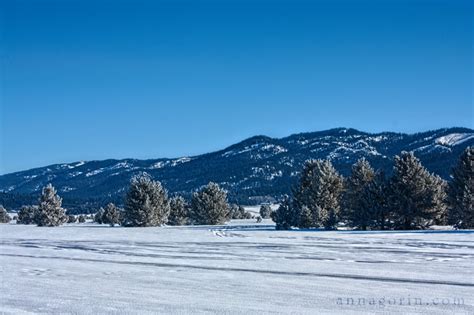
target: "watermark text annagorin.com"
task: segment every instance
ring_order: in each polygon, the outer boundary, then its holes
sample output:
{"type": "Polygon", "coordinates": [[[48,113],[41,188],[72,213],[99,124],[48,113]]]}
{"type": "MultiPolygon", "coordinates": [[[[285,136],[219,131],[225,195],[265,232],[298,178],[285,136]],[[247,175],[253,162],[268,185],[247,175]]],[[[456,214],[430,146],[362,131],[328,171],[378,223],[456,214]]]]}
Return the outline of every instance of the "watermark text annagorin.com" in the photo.
{"type": "Polygon", "coordinates": [[[452,298],[418,298],[408,296],[406,297],[381,297],[377,298],[371,297],[340,297],[336,299],[336,304],[340,306],[352,306],[356,307],[361,306],[372,306],[376,307],[397,306],[446,306],[450,305],[459,306],[463,306],[465,303],[464,298],[460,298],[456,297],[452,298]]]}

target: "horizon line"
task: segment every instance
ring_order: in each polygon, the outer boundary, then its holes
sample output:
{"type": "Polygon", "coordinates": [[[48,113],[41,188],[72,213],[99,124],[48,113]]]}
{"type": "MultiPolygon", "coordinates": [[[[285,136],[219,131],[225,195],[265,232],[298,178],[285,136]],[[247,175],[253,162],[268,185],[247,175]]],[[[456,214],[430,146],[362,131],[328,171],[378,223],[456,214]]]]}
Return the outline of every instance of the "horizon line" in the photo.
{"type": "Polygon", "coordinates": [[[261,134],[247,137],[235,143],[228,145],[221,149],[190,155],[184,155],[173,157],[160,157],[138,158],[127,157],[121,158],[86,159],[81,159],[69,162],[61,162],[48,164],[41,166],[37,166],[26,169],[18,170],[6,173],[0,173],[0,177],[13,174],[56,165],[89,162],[96,162],[110,160],[122,161],[127,160],[138,160],[142,161],[147,160],[171,160],[183,158],[193,158],[226,150],[229,148],[254,138],[261,137],[265,137],[274,140],[281,140],[299,135],[317,133],[321,133],[338,130],[352,130],[369,135],[386,134],[393,134],[414,135],[429,132],[453,129],[466,129],[474,132],[474,129],[467,127],[453,126],[455,127],[443,127],[434,129],[430,129],[422,131],[412,132],[383,131],[377,132],[370,132],[362,131],[358,129],[350,127],[337,127],[315,131],[305,131],[292,133],[289,135],[281,137],[273,137],[261,134]]]}

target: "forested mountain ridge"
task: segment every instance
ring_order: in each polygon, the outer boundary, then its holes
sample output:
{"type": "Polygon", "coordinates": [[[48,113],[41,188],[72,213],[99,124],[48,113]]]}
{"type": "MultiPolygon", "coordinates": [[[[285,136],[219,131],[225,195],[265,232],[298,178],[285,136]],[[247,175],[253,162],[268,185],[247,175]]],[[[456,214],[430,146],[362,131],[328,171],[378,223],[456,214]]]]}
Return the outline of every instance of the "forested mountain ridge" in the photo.
{"type": "Polygon", "coordinates": [[[39,194],[42,187],[49,183],[54,185],[67,204],[74,206],[88,202],[92,204],[113,201],[120,203],[132,176],[141,172],[147,172],[155,179],[161,181],[170,193],[178,193],[187,197],[193,191],[212,181],[229,191],[229,199],[245,205],[280,198],[282,194],[289,193],[292,186],[297,180],[304,161],[310,159],[330,159],[338,171],[344,175],[349,174],[351,165],[358,159],[364,157],[377,169],[383,169],[387,174],[391,173],[394,156],[403,151],[413,151],[428,170],[448,179],[452,167],[465,147],[474,145],[474,130],[466,128],[448,128],[412,134],[386,132],[374,134],[346,128],[338,128],[325,131],[295,134],[284,138],[272,138],[264,136],[255,136],[219,151],[196,156],[171,159],[160,159],[140,160],[134,159],[87,161],[52,165],[0,176],[0,203],[12,208],[39,194]]]}

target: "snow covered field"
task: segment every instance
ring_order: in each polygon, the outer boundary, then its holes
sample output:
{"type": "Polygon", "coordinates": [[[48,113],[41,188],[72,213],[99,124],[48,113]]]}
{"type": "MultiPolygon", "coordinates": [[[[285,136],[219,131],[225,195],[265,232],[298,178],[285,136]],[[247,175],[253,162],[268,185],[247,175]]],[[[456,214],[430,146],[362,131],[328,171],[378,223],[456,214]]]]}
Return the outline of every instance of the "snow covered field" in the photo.
{"type": "Polygon", "coordinates": [[[49,228],[8,224],[0,225],[1,246],[0,253],[1,273],[0,312],[8,314],[35,313],[141,314],[154,313],[226,313],[249,314],[277,313],[310,314],[345,313],[378,313],[474,314],[474,231],[363,232],[339,231],[275,231],[268,220],[256,225],[254,220],[233,221],[227,226],[203,226],[144,228],[125,228],[91,224],[68,224],[61,227],[49,228]]]}

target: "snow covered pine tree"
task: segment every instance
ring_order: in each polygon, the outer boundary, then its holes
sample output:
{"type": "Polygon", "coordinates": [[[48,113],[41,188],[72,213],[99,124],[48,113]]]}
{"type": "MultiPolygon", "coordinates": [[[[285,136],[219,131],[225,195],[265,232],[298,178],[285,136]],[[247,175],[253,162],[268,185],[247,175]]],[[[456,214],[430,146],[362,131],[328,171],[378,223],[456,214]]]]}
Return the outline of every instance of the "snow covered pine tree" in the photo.
{"type": "Polygon", "coordinates": [[[123,222],[124,226],[140,227],[159,226],[167,222],[170,210],[170,207],[166,191],[163,187],[160,182],[152,180],[150,176],[146,173],[142,173],[132,178],[129,189],[126,195],[124,217],[123,222]]]}
{"type": "Polygon", "coordinates": [[[67,221],[67,217],[65,213],[65,209],[61,207],[62,205],[62,199],[58,196],[56,190],[50,183],[42,189],[42,193],[40,198],[40,202],[35,216],[35,223],[39,226],[57,226],[61,225],[67,221]]]}
{"type": "Polygon", "coordinates": [[[11,217],[8,214],[6,210],[3,206],[4,205],[0,205],[0,223],[9,223],[11,221],[11,217]]]}
{"type": "Polygon", "coordinates": [[[223,224],[228,219],[229,213],[229,205],[227,201],[227,193],[215,183],[211,182],[209,184],[203,187],[200,191],[193,194],[191,205],[192,220],[197,224],[203,224],[210,225],[223,224]]]}
{"type": "Polygon", "coordinates": [[[376,173],[369,163],[365,158],[361,158],[352,167],[352,171],[351,176],[347,179],[342,213],[344,218],[346,218],[351,226],[356,227],[362,230],[366,230],[368,226],[370,226],[373,220],[371,209],[367,208],[363,201],[363,193],[373,181],[376,173]]]}
{"type": "Polygon", "coordinates": [[[339,213],[343,187],[343,177],[338,173],[329,160],[309,160],[305,162],[299,186],[294,194],[295,204],[301,215],[304,206],[308,207],[305,212],[309,211],[311,215],[306,214],[305,227],[315,227],[322,226],[328,229],[332,229],[336,226],[339,213]],[[311,218],[312,222],[308,225],[307,218],[311,218]]]}
{"type": "Polygon", "coordinates": [[[375,175],[374,179],[367,185],[361,193],[361,206],[371,219],[369,223],[371,227],[384,230],[390,227],[390,221],[391,209],[389,203],[389,186],[385,177],[385,175],[382,171],[378,171],[375,175]]]}
{"type": "Polygon", "coordinates": [[[93,220],[96,223],[101,224],[105,223],[103,221],[103,215],[105,211],[104,208],[101,207],[94,215],[93,220]]]}
{"type": "Polygon", "coordinates": [[[271,205],[261,205],[260,210],[260,214],[261,218],[265,219],[269,219],[271,214],[272,210],[270,206],[271,205]]]}
{"type": "Polygon", "coordinates": [[[448,205],[449,203],[448,219],[449,223],[459,228],[467,229],[468,228],[474,228],[474,147],[468,147],[462,154],[457,165],[453,170],[452,179],[449,184],[448,195],[448,205]]]}
{"type": "Polygon", "coordinates": [[[229,206],[229,210],[228,219],[250,219],[252,218],[252,214],[246,211],[244,207],[236,204],[232,204],[229,206]]]}
{"type": "Polygon", "coordinates": [[[288,196],[284,196],[284,198],[282,202],[277,210],[271,213],[271,218],[276,224],[276,230],[288,230],[295,225],[295,219],[297,218],[293,204],[293,202],[288,196]]]}
{"type": "Polygon", "coordinates": [[[116,224],[120,224],[121,216],[121,212],[113,203],[109,203],[105,208],[102,215],[102,220],[101,220],[103,224],[108,224],[112,227],[116,225],[116,224]]]}
{"type": "Polygon", "coordinates": [[[177,196],[170,199],[170,214],[168,220],[168,224],[174,226],[185,225],[188,223],[189,219],[189,206],[186,202],[184,198],[180,196],[177,196]]]}
{"type": "Polygon", "coordinates": [[[390,205],[393,209],[395,228],[409,230],[407,229],[425,228],[444,215],[446,208],[445,203],[446,195],[445,188],[446,184],[440,177],[430,173],[426,170],[412,152],[402,152],[400,156],[395,157],[394,173],[390,183],[391,195],[390,205]]]}
{"type": "Polygon", "coordinates": [[[37,208],[33,206],[23,206],[20,210],[18,214],[17,224],[26,224],[26,225],[35,223],[35,213],[37,210],[37,208]]]}

